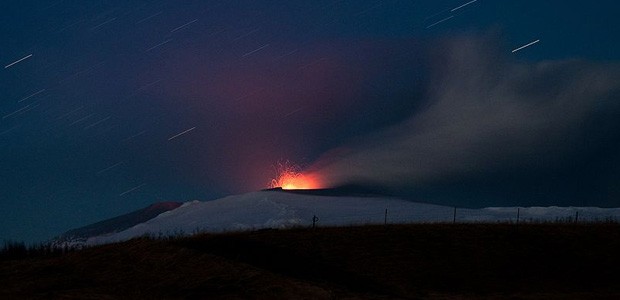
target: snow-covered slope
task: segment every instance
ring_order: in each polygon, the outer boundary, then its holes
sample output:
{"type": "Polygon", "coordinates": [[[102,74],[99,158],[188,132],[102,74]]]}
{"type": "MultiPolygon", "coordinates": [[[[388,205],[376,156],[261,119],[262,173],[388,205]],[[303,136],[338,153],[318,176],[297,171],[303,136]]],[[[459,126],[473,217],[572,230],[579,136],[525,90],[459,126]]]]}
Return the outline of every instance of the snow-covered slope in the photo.
{"type": "MultiPolygon", "coordinates": [[[[314,215],[318,217],[317,226],[343,225],[383,223],[387,219],[387,223],[432,222],[452,222],[455,208],[436,205],[418,203],[395,198],[383,197],[340,196],[336,197],[289,193],[280,191],[261,191],[246,194],[230,196],[220,199],[206,202],[194,201],[185,203],[176,209],[165,212],[150,220],[117,233],[92,237],[87,240],[87,244],[99,244],[120,241],[144,235],[156,235],[187,234],[195,232],[217,232],[267,228],[284,228],[298,226],[311,226],[314,215]]],[[[578,211],[580,220],[604,220],[610,218],[616,219],[620,217],[620,208],[564,207],[531,207],[519,208],[520,220],[550,221],[573,218],[578,211]]],[[[477,209],[457,209],[456,218],[457,222],[496,221],[515,221],[517,216],[517,207],[501,207],[477,209]]]]}

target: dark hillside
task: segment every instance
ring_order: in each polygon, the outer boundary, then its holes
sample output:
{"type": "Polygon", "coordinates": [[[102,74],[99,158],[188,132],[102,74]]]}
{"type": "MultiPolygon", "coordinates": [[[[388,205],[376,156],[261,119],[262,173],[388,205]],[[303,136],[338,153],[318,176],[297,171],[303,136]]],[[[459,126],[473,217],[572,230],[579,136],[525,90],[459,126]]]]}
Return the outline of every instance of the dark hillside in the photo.
{"type": "Polygon", "coordinates": [[[599,298],[618,299],[620,295],[620,227],[616,224],[531,224],[518,226],[507,224],[473,224],[463,225],[430,224],[426,225],[398,225],[261,231],[199,236],[166,240],[137,239],[122,243],[96,247],[56,257],[3,261],[0,265],[0,298],[8,299],[28,297],[77,298],[193,298],[197,299],[284,298],[288,299],[371,298],[525,298],[534,299],[599,298]]]}

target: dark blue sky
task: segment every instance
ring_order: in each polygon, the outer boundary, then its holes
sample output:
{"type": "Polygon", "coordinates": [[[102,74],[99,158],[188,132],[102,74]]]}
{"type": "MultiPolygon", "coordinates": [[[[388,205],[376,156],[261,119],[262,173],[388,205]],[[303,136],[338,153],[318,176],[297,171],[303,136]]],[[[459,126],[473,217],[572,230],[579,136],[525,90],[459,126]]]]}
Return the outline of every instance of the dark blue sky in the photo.
{"type": "Polygon", "coordinates": [[[0,239],[41,240],[72,228],[131,211],[160,200],[206,200],[265,187],[273,175],[272,165],[283,158],[326,173],[334,183],[370,182],[425,201],[466,205],[577,205],[620,206],[618,95],[619,22],[617,1],[476,1],[454,10],[470,1],[288,1],[3,1],[0,11],[0,177],[0,239]],[[392,163],[421,171],[416,173],[384,171],[392,163]],[[407,154],[425,158],[421,166],[408,165],[407,154]],[[540,39],[538,43],[513,53],[512,49],[540,39]],[[449,130],[436,131],[448,124],[461,124],[449,130]],[[463,97],[459,104],[446,100],[463,97]]]}

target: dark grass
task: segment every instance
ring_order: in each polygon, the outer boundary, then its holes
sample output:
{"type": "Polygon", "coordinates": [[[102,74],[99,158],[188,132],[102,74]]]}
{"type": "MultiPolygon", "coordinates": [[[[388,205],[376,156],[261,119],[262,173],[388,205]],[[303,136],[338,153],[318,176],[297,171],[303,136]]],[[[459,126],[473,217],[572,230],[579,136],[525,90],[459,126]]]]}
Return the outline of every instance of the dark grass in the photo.
{"type": "Polygon", "coordinates": [[[160,240],[143,238],[117,244],[106,245],[51,257],[31,257],[0,261],[0,299],[31,297],[120,298],[171,298],[222,299],[259,298],[316,299],[339,298],[530,298],[534,299],[599,298],[620,299],[620,224],[602,224],[427,224],[276,230],[221,234],[209,234],[160,240]]]}
{"type": "Polygon", "coordinates": [[[39,257],[54,257],[63,255],[80,249],[77,247],[66,245],[55,245],[49,242],[39,243],[27,245],[25,243],[11,240],[5,240],[0,251],[0,261],[39,257]]]}

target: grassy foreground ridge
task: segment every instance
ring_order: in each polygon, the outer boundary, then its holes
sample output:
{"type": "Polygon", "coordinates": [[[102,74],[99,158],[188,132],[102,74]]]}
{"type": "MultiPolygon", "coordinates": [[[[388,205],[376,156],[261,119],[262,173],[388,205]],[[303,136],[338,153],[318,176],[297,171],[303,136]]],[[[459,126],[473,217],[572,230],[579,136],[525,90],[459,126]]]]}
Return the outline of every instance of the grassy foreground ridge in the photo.
{"type": "Polygon", "coordinates": [[[161,240],[142,238],[116,244],[105,245],[59,255],[4,260],[0,261],[0,299],[31,298],[69,298],[92,299],[141,298],[228,299],[304,299],[359,298],[382,299],[414,298],[499,298],[560,299],[572,298],[587,299],[620,299],[620,225],[614,224],[414,224],[401,225],[275,230],[220,234],[209,234],[161,240]]]}

